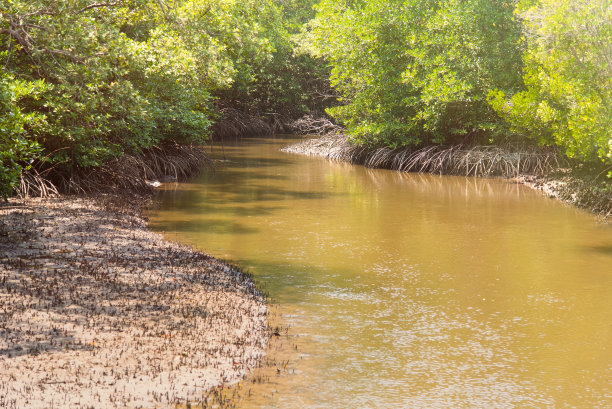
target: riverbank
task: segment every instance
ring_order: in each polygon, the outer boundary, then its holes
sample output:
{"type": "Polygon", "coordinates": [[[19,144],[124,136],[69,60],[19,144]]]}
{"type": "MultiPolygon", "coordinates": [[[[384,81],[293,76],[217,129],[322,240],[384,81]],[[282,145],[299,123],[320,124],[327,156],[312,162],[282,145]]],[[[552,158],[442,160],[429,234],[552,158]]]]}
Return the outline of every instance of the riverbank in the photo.
{"type": "Polygon", "coordinates": [[[321,156],[331,160],[348,162],[374,168],[382,168],[408,172],[418,172],[488,177],[497,176],[508,178],[514,182],[524,184],[545,194],[575,206],[586,209],[594,213],[604,222],[610,222],[612,218],[612,189],[598,181],[590,172],[576,172],[568,169],[568,165],[555,150],[532,150],[517,152],[507,150],[497,147],[479,147],[465,148],[460,146],[446,147],[432,146],[416,150],[407,148],[393,149],[385,147],[373,148],[356,146],[349,143],[346,136],[339,132],[334,132],[308,139],[283,148],[283,152],[314,156],[321,156]]]}
{"type": "Polygon", "coordinates": [[[128,203],[103,206],[104,199],[64,198],[12,200],[0,207],[0,395],[0,408],[47,408],[56,407],[89,408],[174,407],[176,403],[198,402],[208,389],[239,382],[264,356],[269,335],[265,298],[255,286],[250,276],[235,267],[187,247],[165,241],[161,235],[149,231],[137,208],[128,203]]]}

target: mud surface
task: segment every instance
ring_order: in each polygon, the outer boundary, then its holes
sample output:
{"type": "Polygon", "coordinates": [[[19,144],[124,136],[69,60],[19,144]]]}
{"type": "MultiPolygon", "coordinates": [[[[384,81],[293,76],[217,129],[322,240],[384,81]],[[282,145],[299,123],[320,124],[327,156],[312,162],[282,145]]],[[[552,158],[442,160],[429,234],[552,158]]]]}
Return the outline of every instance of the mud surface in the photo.
{"type": "Polygon", "coordinates": [[[91,200],[71,198],[15,201],[0,206],[0,408],[78,408],[173,407],[175,403],[198,402],[207,389],[237,382],[259,363],[265,352],[268,336],[266,301],[248,276],[232,266],[184,246],[165,241],[160,235],[150,232],[141,217],[105,210],[91,200]]]}

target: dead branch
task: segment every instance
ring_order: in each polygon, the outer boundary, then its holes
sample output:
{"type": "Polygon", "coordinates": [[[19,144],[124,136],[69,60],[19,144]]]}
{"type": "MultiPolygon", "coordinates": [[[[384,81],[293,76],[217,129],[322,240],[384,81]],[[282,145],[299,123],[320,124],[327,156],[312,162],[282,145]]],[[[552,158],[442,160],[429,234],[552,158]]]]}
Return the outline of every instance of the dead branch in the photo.
{"type": "Polygon", "coordinates": [[[83,64],[85,63],[85,60],[72,54],[68,52],[63,50],[54,49],[52,50],[45,50],[51,54],[55,54],[64,56],[76,62],[83,64]]]}
{"type": "Polygon", "coordinates": [[[289,125],[292,130],[301,134],[308,135],[317,135],[321,136],[331,134],[340,133],[343,129],[332,122],[327,118],[323,117],[317,117],[310,115],[306,115],[301,118],[292,122],[289,125]]]}
{"type": "Polygon", "coordinates": [[[36,42],[25,29],[27,27],[32,27],[44,30],[44,28],[23,22],[22,18],[16,19],[12,17],[10,19],[10,24],[11,28],[0,28],[0,34],[7,34],[19,43],[26,54],[31,55],[33,51],[44,52],[54,55],[61,55],[70,59],[75,62],[83,64],[86,63],[84,59],[64,50],[42,48],[44,49],[35,49],[36,42]]]}
{"type": "Polygon", "coordinates": [[[81,9],[75,13],[77,15],[89,10],[96,8],[107,7],[111,7],[119,4],[119,2],[113,2],[111,3],[108,2],[104,3],[97,3],[91,4],[81,9]]]}
{"type": "Polygon", "coordinates": [[[15,30],[12,29],[0,28],[0,34],[7,34],[13,38],[21,45],[25,52],[29,54],[30,49],[31,47],[29,43],[24,39],[20,33],[15,30]]]}

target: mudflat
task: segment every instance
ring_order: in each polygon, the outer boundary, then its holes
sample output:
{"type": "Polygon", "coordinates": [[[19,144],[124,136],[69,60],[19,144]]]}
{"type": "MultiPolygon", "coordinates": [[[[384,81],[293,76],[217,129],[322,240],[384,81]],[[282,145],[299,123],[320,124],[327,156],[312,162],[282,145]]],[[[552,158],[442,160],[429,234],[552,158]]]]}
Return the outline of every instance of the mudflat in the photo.
{"type": "Polygon", "coordinates": [[[187,247],[166,241],[161,235],[149,231],[140,215],[107,210],[91,199],[78,198],[12,200],[0,207],[0,408],[79,408],[172,407],[177,403],[198,402],[208,389],[237,382],[259,363],[265,352],[269,334],[265,299],[249,276],[233,266],[187,247]]]}

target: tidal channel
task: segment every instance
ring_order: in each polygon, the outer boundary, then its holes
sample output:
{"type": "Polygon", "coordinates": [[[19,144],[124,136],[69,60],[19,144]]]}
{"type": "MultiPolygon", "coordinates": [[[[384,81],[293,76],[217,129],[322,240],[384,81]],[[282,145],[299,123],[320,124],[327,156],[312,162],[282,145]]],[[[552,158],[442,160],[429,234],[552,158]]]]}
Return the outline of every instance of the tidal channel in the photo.
{"type": "Polygon", "coordinates": [[[284,138],[255,138],[215,149],[215,158],[224,160],[215,172],[208,172],[190,183],[174,185],[159,193],[157,205],[151,212],[151,226],[173,240],[183,242],[249,270],[278,307],[281,322],[289,327],[290,360],[286,370],[260,386],[253,386],[252,396],[239,404],[247,408],[612,408],[612,228],[598,224],[593,216],[506,180],[397,173],[280,152],[280,148],[295,140],[284,138]]]}

